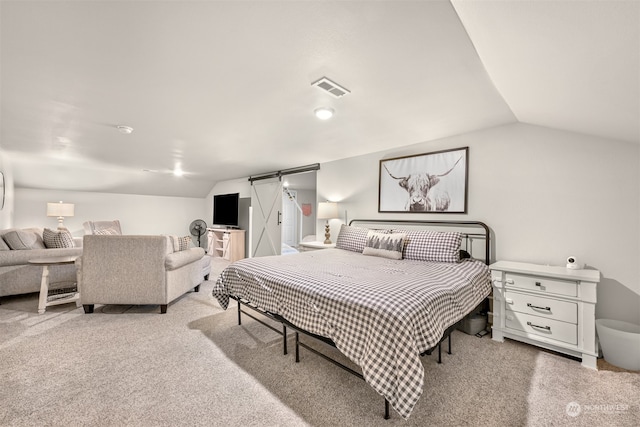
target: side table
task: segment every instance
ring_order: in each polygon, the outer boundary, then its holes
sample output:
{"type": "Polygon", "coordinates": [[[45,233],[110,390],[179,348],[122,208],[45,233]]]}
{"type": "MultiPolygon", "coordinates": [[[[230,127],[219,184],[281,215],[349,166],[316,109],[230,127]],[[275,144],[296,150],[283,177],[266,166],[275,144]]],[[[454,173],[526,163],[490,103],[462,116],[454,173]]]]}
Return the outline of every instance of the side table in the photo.
{"type": "Polygon", "coordinates": [[[596,270],[574,270],[559,266],[546,266],[519,262],[499,261],[490,265],[494,295],[492,339],[501,342],[506,338],[517,340],[582,359],[582,366],[597,370],[597,359],[600,347],[596,336],[595,309],[597,298],[597,286],[600,279],[600,272],[596,270]]]}
{"type": "Polygon", "coordinates": [[[47,306],[50,306],[75,302],[77,307],[80,307],[80,302],[79,293],[76,287],[54,295],[49,296],[49,266],[58,265],[71,264],[75,263],[77,256],[68,256],[64,257],[57,257],[41,258],[29,260],[29,264],[36,265],[40,265],[43,267],[40,292],[39,296],[38,313],[42,315],[45,311],[47,306]]]}

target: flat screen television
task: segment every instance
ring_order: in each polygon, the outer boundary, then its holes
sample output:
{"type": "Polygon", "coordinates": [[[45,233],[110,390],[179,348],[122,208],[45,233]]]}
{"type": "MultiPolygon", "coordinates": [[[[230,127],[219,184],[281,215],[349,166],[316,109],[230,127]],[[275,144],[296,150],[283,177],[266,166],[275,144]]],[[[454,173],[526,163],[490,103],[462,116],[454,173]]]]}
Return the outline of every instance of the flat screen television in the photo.
{"type": "Polygon", "coordinates": [[[214,195],[213,200],[213,225],[233,227],[237,227],[239,219],[238,211],[239,201],[239,193],[230,193],[232,194],[214,195]]]}

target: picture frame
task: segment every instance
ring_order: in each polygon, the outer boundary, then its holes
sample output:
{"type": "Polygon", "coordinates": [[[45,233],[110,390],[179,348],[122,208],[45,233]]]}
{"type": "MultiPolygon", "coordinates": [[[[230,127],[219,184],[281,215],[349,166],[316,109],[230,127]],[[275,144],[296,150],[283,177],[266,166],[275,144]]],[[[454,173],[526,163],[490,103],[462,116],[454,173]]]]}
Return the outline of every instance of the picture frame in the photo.
{"type": "Polygon", "coordinates": [[[0,172],[0,209],[1,211],[4,207],[5,201],[5,187],[4,176],[3,172],[0,172]]]}
{"type": "Polygon", "coordinates": [[[468,182],[468,147],[459,148],[379,160],[379,188],[378,213],[452,213],[467,214],[468,182]]]}

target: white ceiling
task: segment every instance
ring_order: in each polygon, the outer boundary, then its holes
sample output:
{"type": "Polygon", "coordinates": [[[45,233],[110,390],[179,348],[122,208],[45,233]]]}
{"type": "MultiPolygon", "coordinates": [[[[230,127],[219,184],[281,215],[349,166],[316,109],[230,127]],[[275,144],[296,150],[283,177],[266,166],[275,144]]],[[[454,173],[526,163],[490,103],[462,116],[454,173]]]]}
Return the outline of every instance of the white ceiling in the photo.
{"type": "Polygon", "coordinates": [[[551,1],[323,1],[162,1],[1,1],[0,6],[0,84],[1,96],[0,147],[12,161],[16,186],[23,187],[194,197],[205,197],[215,182],[378,151],[519,121],[638,143],[640,139],[639,2],[551,1]],[[310,85],[324,75],[352,91],[339,100],[310,85]],[[337,114],[329,121],[317,121],[312,112],[318,106],[332,106],[337,114]],[[178,162],[186,175],[180,179],[169,173],[178,162]],[[131,135],[122,135],[115,127],[122,124],[135,128],[131,135]]]}

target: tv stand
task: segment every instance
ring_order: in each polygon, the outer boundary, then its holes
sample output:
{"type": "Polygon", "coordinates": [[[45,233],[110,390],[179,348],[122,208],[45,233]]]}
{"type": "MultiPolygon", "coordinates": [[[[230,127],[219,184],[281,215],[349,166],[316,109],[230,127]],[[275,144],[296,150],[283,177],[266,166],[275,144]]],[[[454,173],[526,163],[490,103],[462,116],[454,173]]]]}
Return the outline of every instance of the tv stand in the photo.
{"type": "Polygon", "coordinates": [[[245,230],[226,228],[228,229],[216,228],[207,228],[208,245],[207,250],[208,254],[213,257],[220,257],[229,261],[232,262],[245,258],[245,230]]]}

